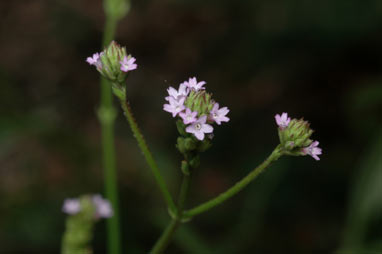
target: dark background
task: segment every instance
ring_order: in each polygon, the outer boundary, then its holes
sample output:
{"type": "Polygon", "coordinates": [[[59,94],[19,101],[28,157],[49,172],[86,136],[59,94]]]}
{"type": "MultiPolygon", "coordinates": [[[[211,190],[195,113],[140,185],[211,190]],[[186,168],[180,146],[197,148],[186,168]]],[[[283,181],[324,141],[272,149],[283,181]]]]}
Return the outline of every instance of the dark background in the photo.
{"type": "MultiPolygon", "coordinates": [[[[235,1],[135,0],[128,15],[119,25],[116,39],[137,59],[138,69],[131,73],[128,82],[128,96],[138,122],[173,194],[177,192],[181,175],[179,164],[181,157],[175,148],[177,133],[172,116],[162,110],[167,86],[175,86],[192,76],[207,81],[207,89],[222,106],[229,106],[231,121],[215,128],[214,146],[202,156],[201,167],[194,173],[188,207],[192,207],[218,194],[236,182],[264,159],[278,143],[277,130],[273,117],[276,113],[287,112],[293,117],[308,119],[315,131],[313,138],[319,140],[324,153],[318,163],[310,157],[284,157],[241,193],[222,205],[193,219],[179,231],[167,253],[382,253],[382,162],[382,133],[381,129],[382,79],[381,69],[382,49],[382,2],[378,0],[323,0],[319,1],[277,0],[235,1]]],[[[65,220],[61,207],[64,199],[87,193],[99,193],[103,190],[99,125],[96,116],[99,99],[99,74],[85,62],[86,57],[100,50],[104,19],[101,1],[87,0],[18,0],[0,1],[0,253],[58,253],[65,220]]],[[[144,253],[148,251],[169,219],[163,201],[127,123],[119,111],[116,127],[116,143],[124,248],[126,253],[144,253]]],[[[94,243],[96,253],[103,253],[105,248],[104,225],[104,221],[97,225],[94,243]]]]}

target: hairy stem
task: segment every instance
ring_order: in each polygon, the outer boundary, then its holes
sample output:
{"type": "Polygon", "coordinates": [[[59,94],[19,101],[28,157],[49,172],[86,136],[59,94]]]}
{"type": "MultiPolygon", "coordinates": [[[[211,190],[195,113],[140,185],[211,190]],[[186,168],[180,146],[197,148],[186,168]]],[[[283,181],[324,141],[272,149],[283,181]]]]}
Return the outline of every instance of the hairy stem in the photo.
{"type": "Polygon", "coordinates": [[[137,139],[138,144],[140,148],[143,153],[146,160],[151,169],[155,179],[161,192],[166,203],[168,207],[172,212],[176,212],[176,207],[174,202],[169,192],[166,184],[162,176],[159,171],[158,167],[152,155],[138,126],[132,112],[131,108],[129,104],[126,100],[120,99],[122,108],[130,126],[135,138],[137,139]]]}

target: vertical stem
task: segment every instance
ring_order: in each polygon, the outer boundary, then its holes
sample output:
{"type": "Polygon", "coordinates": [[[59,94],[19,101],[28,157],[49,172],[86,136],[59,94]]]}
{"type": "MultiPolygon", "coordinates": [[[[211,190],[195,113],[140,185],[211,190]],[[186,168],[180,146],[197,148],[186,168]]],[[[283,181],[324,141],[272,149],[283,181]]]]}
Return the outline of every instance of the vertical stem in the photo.
{"type": "Polygon", "coordinates": [[[179,197],[178,201],[177,212],[170,222],[169,224],[164,231],[151,250],[150,254],[161,254],[166,248],[172,239],[174,234],[179,226],[181,222],[182,215],[185,202],[187,197],[190,181],[190,175],[184,173],[180,191],[179,197]]]}
{"type": "MultiPolygon", "coordinates": [[[[98,114],[101,125],[102,145],[103,163],[105,182],[105,196],[110,201],[113,208],[114,214],[111,218],[107,220],[107,238],[108,254],[121,254],[121,247],[119,214],[118,191],[116,169],[114,139],[114,125],[116,114],[113,105],[111,86],[107,80],[101,77],[101,103],[98,114]]],[[[105,46],[113,39],[116,29],[117,22],[112,18],[106,17],[103,39],[103,46],[105,46]]]]}

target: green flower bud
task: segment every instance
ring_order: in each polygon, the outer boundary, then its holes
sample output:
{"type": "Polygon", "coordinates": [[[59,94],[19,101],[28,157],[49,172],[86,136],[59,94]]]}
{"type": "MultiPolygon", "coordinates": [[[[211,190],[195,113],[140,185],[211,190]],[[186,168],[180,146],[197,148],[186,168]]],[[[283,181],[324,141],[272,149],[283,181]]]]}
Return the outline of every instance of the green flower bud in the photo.
{"type": "Polygon", "coordinates": [[[186,154],[187,150],[185,146],[185,138],[181,137],[178,137],[176,146],[177,148],[180,152],[180,153],[185,154],[186,154]]]}
{"type": "Polygon", "coordinates": [[[180,135],[185,136],[187,136],[187,132],[186,134],[185,129],[186,125],[183,122],[183,121],[179,119],[179,120],[176,121],[176,126],[178,131],[180,135]]]}
{"type": "Polygon", "coordinates": [[[103,76],[113,82],[119,83],[123,83],[126,79],[128,73],[121,71],[121,64],[120,62],[126,57],[130,60],[131,56],[127,56],[126,49],[125,47],[122,47],[114,41],[112,41],[109,45],[103,52],[100,57],[101,59],[102,64],[102,68],[100,71],[103,76]]]}
{"type": "Polygon", "coordinates": [[[190,174],[189,170],[189,166],[187,162],[188,161],[183,160],[181,164],[181,168],[182,172],[186,175],[189,175],[190,174]]]}
{"type": "Polygon", "coordinates": [[[197,150],[199,151],[197,152],[203,152],[209,149],[212,145],[211,140],[209,138],[205,138],[203,141],[199,142],[199,145],[197,150]]]}
{"type": "Polygon", "coordinates": [[[200,159],[199,155],[194,156],[190,161],[189,164],[192,168],[197,168],[200,164],[200,159]]]}
{"type": "Polygon", "coordinates": [[[185,139],[185,147],[187,151],[191,151],[195,150],[198,144],[198,142],[195,138],[191,137],[189,137],[185,139]]]}

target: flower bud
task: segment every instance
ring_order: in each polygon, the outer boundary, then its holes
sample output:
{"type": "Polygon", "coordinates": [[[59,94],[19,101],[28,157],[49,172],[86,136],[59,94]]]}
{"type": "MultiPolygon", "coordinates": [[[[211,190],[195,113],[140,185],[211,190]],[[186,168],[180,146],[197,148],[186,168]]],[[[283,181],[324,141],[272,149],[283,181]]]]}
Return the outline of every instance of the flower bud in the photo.
{"type": "Polygon", "coordinates": [[[198,152],[203,152],[209,149],[212,145],[211,140],[208,138],[204,139],[203,141],[199,142],[199,144],[198,149],[197,147],[198,152]]]}
{"type": "Polygon", "coordinates": [[[183,174],[188,175],[190,174],[188,162],[187,164],[187,161],[183,160],[181,164],[181,169],[183,173],[183,174]]]}
{"type": "Polygon", "coordinates": [[[127,56],[126,49],[125,47],[122,47],[114,41],[112,41],[109,45],[103,52],[101,55],[102,68],[100,71],[103,76],[113,82],[122,83],[126,80],[127,74],[127,73],[122,71],[121,68],[121,64],[120,62],[126,57],[130,60],[131,56],[127,56]]]}
{"type": "Polygon", "coordinates": [[[192,168],[196,168],[199,167],[200,163],[200,159],[199,155],[194,156],[190,161],[189,164],[192,168]]]}
{"type": "Polygon", "coordinates": [[[287,150],[291,151],[295,148],[308,147],[312,142],[313,141],[309,139],[312,134],[314,130],[310,129],[310,124],[302,119],[296,120],[298,119],[292,119],[286,128],[282,129],[279,128],[278,131],[281,145],[287,150]]]}

